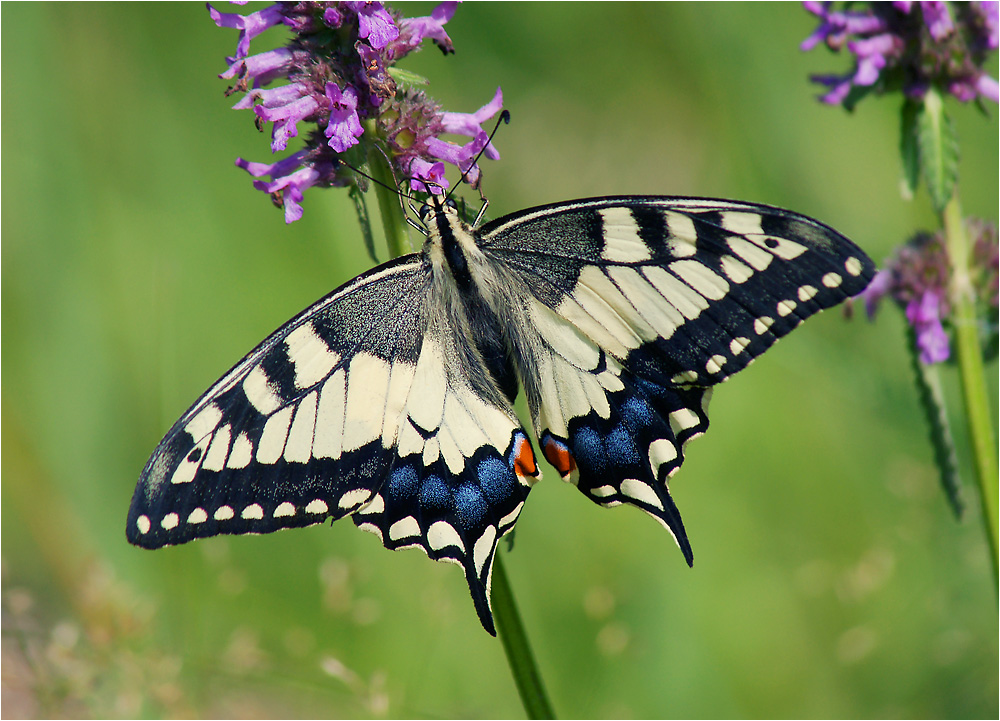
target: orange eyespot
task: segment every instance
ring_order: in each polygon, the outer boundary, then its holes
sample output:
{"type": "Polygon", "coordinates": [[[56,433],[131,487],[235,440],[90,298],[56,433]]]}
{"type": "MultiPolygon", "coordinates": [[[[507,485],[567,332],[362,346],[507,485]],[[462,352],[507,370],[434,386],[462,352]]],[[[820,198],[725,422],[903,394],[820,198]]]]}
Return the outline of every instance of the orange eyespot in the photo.
{"type": "Polygon", "coordinates": [[[537,477],[538,473],[537,465],[532,450],[531,445],[525,437],[521,436],[515,440],[514,457],[514,469],[516,474],[521,477],[537,477]]]}
{"type": "Polygon", "coordinates": [[[565,480],[578,468],[575,459],[566,445],[549,436],[544,443],[543,452],[546,458],[556,469],[565,480]]]}

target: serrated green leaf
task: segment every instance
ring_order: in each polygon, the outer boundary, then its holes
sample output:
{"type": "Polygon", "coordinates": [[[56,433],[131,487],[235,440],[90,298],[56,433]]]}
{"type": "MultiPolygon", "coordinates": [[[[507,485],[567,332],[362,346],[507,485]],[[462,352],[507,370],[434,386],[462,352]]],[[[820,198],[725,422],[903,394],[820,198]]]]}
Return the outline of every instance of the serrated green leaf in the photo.
{"type": "Polygon", "coordinates": [[[407,87],[425,86],[429,85],[429,80],[418,74],[395,66],[387,68],[390,75],[400,86],[407,87]]]}
{"type": "Polygon", "coordinates": [[[915,329],[907,327],[909,349],[920,403],[928,423],[929,435],[942,488],[956,519],[961,519],[964,511],[964,503],[961,493],[961,484],[957,462],[957,455],[946,412],[937,365],[926,365],[920,361],[915,329]]]}
{"type": "Polygon", "coordinates": [[[920,165],[933,205],[938,213],[943,212],[945,206],[952,196],[958,175],[958,159],[959,155],[957,133],[951,120],[945,111],[941,95],[933,86],[926,94],[917,116],[917,135],[920,165]]]}
{"type": "Polygon", "coordinates": [[[905,200],[912,200],[918,186],[920,174],[920,161],[918,143],[917,120],[920,109],[920,104],[910,99],[906,99],[903,104],[901,112],[901,124],[900,147],[903,174],[901,187],[902,195],[905,200]]]}

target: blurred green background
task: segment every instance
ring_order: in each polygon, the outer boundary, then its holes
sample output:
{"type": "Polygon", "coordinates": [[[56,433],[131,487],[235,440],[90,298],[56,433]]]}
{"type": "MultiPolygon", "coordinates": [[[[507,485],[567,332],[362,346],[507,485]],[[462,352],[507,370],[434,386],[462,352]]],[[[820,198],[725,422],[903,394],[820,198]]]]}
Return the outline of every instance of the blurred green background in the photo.
{"type": "MultiPolygon", "coordinates": [[[[461,572],[411,551],[391,554],[349,522],[259,537],[218,538],[151,553],[125,543],[125,516],[137,475],[164,431],[206,387],[272,329],[369,265],[346,194],[308,190],[303,220],[289,226],[232,160],[268,160],[268,144],[246,112],[232,113],[220,73],[237,33],[215,28],[202,5],[4,4],[2,10],[3,713],[7,716],[508,717],[523,714],[499,644],[480,629],[461,572]]],[[[973,490],[965,522],[955,523],[940,492],[905,353],[901,314],[890,307],[873,323],[834,311],[813,320],[715,395],[710,433],[693,444],[672,488],[695,549],[696,565],[688,570],[668,533],[635,509],[602,510],[550,474],[525,506],[506,565],[556,710],[565,717],[997,717],[997,602],[973,490]]],[[[458,53],[446,58],[431,46],[402,64],[431,78],[430,92],[447,110],[474,111],[501,85],[514,122],[497,137],[502,161],[487,164],[485,186],[495,215],[559,199],[621,193],[705,195],[768,202],[832,223],[881,261],[914,230],[936,226],[923,190],[913,203],[899,198],[898,97],[865,100],[854,115],[818,103],[808,73],[845,71],[848,58],[797,50],[817,22],[798,5],[475,4],[462,5],[448,28],[458,53]]],[[[962,142],[961,189],[966,213],[997,219],[998,111],[950,104],[962,142]]],[[[283,42],[282,30],[270,30],[253,51],[283,42]]],[[[405,5],[407,15],[428,15],[434,4],[405,5]]]]}

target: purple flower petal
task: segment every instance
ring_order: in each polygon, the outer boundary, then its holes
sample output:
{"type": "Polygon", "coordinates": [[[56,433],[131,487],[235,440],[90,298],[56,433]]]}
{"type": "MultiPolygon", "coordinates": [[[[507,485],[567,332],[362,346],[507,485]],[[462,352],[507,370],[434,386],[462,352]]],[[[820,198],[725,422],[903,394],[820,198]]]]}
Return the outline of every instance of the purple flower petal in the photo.
{"type": "Polygon", "coordinates": [[[917,333],[917,344],[920,349],[920,360],[925,364],[929,364],[946,361],[950,355],[948,336],[944,330],[940,320],[941,304],[941,298],[939,293],[933,290],[929,290],[909,303],[906,308],[906,317],[917,333]]]}
{"type": "Polygon", "coordinates": [[[272,164],[247,161],[238,157],[234,164],[247,171],[251,175],[258,178],[267,175],[275,178],[287,175],[292,172],[301,165],[303,160],[307,153],[305,150],[301,150],[287,157],[272,164]]]}
{"type": "Polygon", "coordinates": [[[238,158],[235,164],[256,177],[271,175],[273,179],[269,182],[260,180],[254,181],[254,188],[272,195],[279,194],[284,210],[286,223],[291,223],[301,218],[303,210],[300,204],[303,198],[303,191],[314,184],[321,176],[320,172],[311,166],[302,167],[297,170],[291,170],[301,162],[304,152],[300,152],[269,166],[265,164],[246,161],[238,158]]]}
{"type": "Polygon", "coordinates": [[[940,41],[947,37],[954,29],[954,25],[947,4],[939,0],[927,0],[920,3],[924,21],[931,35],[935,40],[940,41]]]}
{"type": "Polygon", "coordinates": [[[882,32],[888,29],[886,22],[880,17],[867,13],[846,11],[842,12],[830,12],[833,2],[803,2],[805,9],[821,18],[822,22],[816,30],[800,44],[800,49],[804,51],[810,50],[823,41],[832,48],[837,49],[843,45],[845,39],[848,34],[865,34],[882,32]]]}
{"type": "Polygon", "coordinates": [[[343,15],[336,7],[329,7],[324,10],[323,16],[323,20],[326,25],[332,28],[339,28],[343,21],[343,15]]]}
{"type": "Polygon", "coordinates": [[[995,102],[1000,102],[1000,87],[998,87],[998,81],[984,73],[980,75],[976,82],[976,89],[979,94],[995,102]]]}
{"type": "Polygon", "coordinates": [[[313,96],[307,95],[275,107],[269,107],[265,105],[258,105],[253,108],[256,115],[264,121],[274,123],[271,148],[272,152],[277,152],[285,149],[290,138],[297,136],[297,122],[315,115],[320,106],[313,96]]]}
{"type": "Polygon", "coordinates": [[[287,48],[279,48],[244,58],[230,58],[230,67],[218,77],[225,79],[233,79],[245,75],[250,78],[257,78],[260,84],[267,84],[262,78],[272,79],[286,74],[292,64],[294,57],[292,51],[287,48]]]}
{"type": "Polygon", "coordinates": [[[885,270],[879,270],[874,277],[868,286],[861,294],[862,299],[865,305],[867,315],[869,319],[873,319],[883,298],[890,292],[893,279],[892,272],[885,270]]]}
{"type": "Polygon", "coordinates": [[[431,38],[446,54],[454,51],[452,42],[442,26],[453,17],[458,2],[446,1],[435,7],[430,16],[411,18],[406,18],[401,21],[401,35],[407,36],[402,47],[394,48],[394,52],[400,55],[410,51],[421,43],[424,38],[431,38]]]}
{"type": "Polygon", "coordinates": [[[840,104],[849,93],[851,88],[851,75],[846,76],[824,75],[811,75],[810,81],[824,85],[832,89],[827,93],[818,97],[822,102],[833,105],[840,104]]]}
{"type": "MultiPolygon", "coordinates": [[[[473,113],[461,113],[447,112],[442,114],[441,118],[445,132],[469,136],[475,138],[484,131],[480,124],[493,116],[503,107],[503,95],[500,87],[498,87],[493,99],[488,103],[473,113]]],[[[494,160],[499,159],[500,155],[491,143],[487,148],[485,154],[487,158],[494,160]]]]}
{"type": "Polygon", "coordinates": [[[233,109],[250,109],[259,103],[266,107],[271,108],[282,106],[301,98],[308,93],[308,89],[298,82],[273,88],[255,88],[248,91],[240,101],[233,105],[233,109]]]}
{"type": "Polygon", "coordinates": [[[392,18],[380,2],[348,2],[344,4],[357,13],[359,26],[359,36],[368,40],[369,45],[376,49],[384,48],[390,42],[398,37],[399,31],[392,18]]]}
{"type": "Polygon", "coordinates": [[[441,194],[450,186],[445,176],[445,165],[441,162],[428,162],[418,157],[413,159],[408,171],[411,188],[418,192],[429,192],[433,194],[441,194]],[[420,180],[426,181],[431,185],[426,185],[420,180]]]}
{"type": "Polygon", "coordinates": [[[329,138],[328,145],[340,154],[356,144],[364,132],[356,109],[358,102],[357,94],[353,87],[347,86],[343,92],[335,83],[327,83],[326,94],[330,104],[330,119],[324,134],[329,138]]]}
{"type": "Polygon", "coordinates": [[[258,117],[267,122],[272,122],[290,119],[294,121],[306,119],[318,109],[318,103],[313,97],[307,95],[288,102],[283,105],[270,106],[266,105],[255,105],[254,110],[258,117]]]}
{"type": "Polygon", "coordinates": [[[271,27],[282,23],[284,18],[283,10],[280,5],[273,5],[245,16],[237,13],[223,13],[217,10],[209,4],[206,4],[211,18],[217,26],[236,29],[240,30],[237,51],[237,58],[247,57],[249,53],[249,44],[252,39],[271,27]]]}
{"type": "Polygon", "coordinates": [[[857,69],[853,79],[856,84],[866,86],[872,85],[878,80],[880,71],[887,65],[886,55],[895,52],[899,41],[896,36],[887,33],[848,43],[848,48],[857,55],[858,59],[857,69]]]}

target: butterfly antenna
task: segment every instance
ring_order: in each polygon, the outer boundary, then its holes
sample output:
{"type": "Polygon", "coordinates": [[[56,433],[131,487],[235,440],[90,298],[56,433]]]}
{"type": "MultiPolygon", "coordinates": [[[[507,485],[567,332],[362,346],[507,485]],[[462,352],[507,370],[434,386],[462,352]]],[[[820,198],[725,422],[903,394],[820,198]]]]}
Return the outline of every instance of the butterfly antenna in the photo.
{"type": "MultiPolygon", "coordinates": [[[[411,217],[411,213],[418,216],[418,214],[412,203],[412,198],[401,190],[398,185],[392,186],[381,181],[341,159],[337,159],[338,163],[344,166],[375,184],[391,191],[399,197],[401,209],[408,224],[423,235],[427,234],[427,230],[411,217]],[[405,201],[410,201],[410,211],[408,214],[405,201]]],[[[379,148],[385,158],[390,169],[390,173],[392,173],[391,165],[383,149],[379,148]]],[[[394,173],[392,178],[395,180],[394,173]]]]}
{"type": "MultiPolygon", "coordinates": [[[[501,122],[508,125],[510,121],[510,114],[508,110],[504,109],[501,113],[495,125],[488,138],[487,142],[479,152],[469,166],[467,170],[463,171],[459,182],[455,186],[446,196],[445,200],[448,200],[457,189],[462,182],[467,182],[467,175],[473,168],[477,166],[479,160],[490,145],[500,126],[501,122]]],[[[478,226],[479,222],[484,214],[489,201],[484,196],[480,188],[478,188],[483,205],[473,225],[478,226]]]]}

